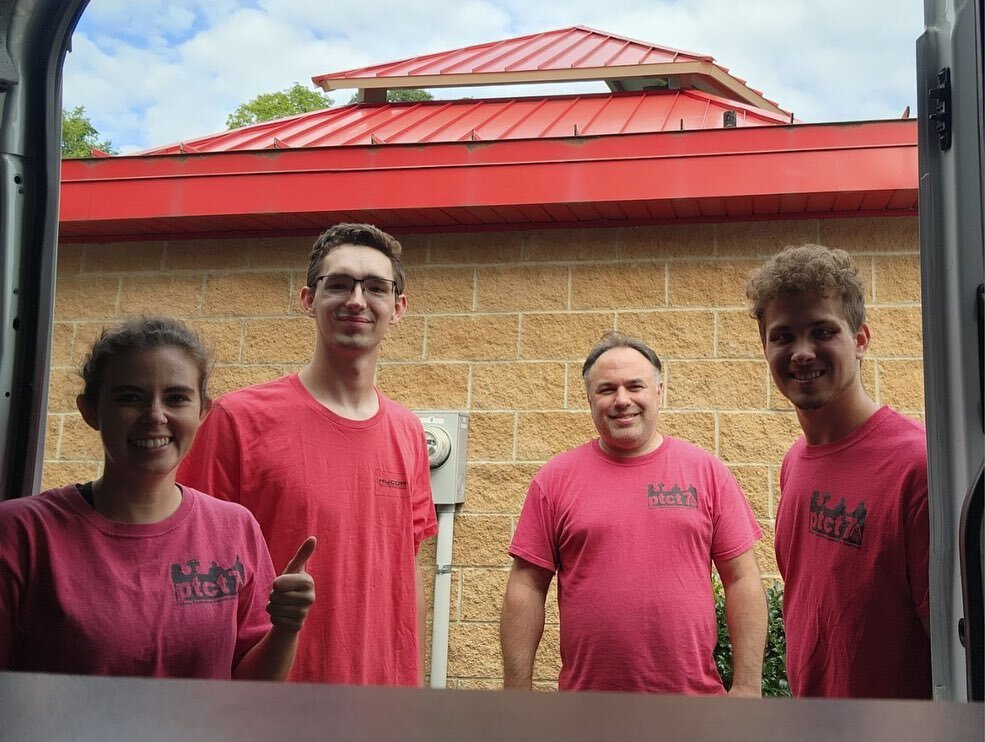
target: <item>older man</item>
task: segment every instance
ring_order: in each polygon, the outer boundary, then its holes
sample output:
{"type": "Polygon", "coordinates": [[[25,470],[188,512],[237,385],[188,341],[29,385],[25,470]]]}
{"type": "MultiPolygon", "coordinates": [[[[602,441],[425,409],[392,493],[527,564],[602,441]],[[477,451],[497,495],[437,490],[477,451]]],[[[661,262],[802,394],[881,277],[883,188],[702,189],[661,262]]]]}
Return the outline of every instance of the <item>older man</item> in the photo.
{"type": "Polygon", "coordinates": [[[660,361],[655,352],[639,339],[608,332],[585,360],[582,372],[592,416],[600,437],[552,459],[538,473],[531,484],[509,552],[514,558],[502,611],[501,628],[505,687],[531,688],[534,657],[543,632],[546,596],[554,573],[558,573],[562,668],[557,682],[562,690],[612,690],[713,695],[726,693],[713,660],[717,632],[710,570],[714,561],[725,587],[728,624],[734,652],[732,695],[760,697],[762,662],[767,620],[764,595],[753,545],[762,534],[734,477],[716,457],[684,441],[659,433],[658,415],[663,396],[660,361]]]}

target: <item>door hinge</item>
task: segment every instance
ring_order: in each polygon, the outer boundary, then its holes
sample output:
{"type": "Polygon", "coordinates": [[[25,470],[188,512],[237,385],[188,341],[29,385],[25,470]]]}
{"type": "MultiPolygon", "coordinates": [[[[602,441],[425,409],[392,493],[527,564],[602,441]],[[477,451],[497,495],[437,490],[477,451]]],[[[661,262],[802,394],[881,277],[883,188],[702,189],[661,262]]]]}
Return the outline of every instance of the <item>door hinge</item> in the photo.
{"type": "Polygon", "coordinates": [[[935,129],[939,138],[940,150],[947,151],[951,145],[952,118],[950,68],[944,67],[938,72],[938,79],[939,85],[929,89],[928,94],[934,109],[929,118],[935,125],[935,129]]]}

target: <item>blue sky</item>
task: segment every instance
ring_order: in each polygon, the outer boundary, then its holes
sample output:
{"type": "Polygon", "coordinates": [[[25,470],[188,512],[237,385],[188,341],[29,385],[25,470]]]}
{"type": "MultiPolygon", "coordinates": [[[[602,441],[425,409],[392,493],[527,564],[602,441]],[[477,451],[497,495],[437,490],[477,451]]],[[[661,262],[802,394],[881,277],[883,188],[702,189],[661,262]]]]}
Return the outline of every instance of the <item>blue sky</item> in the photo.
{"type": "MultiPolygon", "coordinates": [[[[583,25],[661,45],[707,54],[805,122],[898,118],[907,105],[916,110],[915,43],[923,28],[922,0],[595,0],[531,2],[527,0],[333,0],[92,0],[75,33],[65,68],[64,107],[84,106],[98,131],[124,153],[221,131],[230,112],[259,93],[284,89],[297,81],[310,86],[311,76],[572,25],[583,25]]],[[[467,95],[502,94],[501,90],[470,90],[467,95]]],[[[347,102],[348,92],[335,96],[337,105],[347,102]]],[[[440,97],[463,95],[462,91],[441,91],[440,97]]],[[[521,94],[532,94],[545,88],[521,88],[521,94]]]]}

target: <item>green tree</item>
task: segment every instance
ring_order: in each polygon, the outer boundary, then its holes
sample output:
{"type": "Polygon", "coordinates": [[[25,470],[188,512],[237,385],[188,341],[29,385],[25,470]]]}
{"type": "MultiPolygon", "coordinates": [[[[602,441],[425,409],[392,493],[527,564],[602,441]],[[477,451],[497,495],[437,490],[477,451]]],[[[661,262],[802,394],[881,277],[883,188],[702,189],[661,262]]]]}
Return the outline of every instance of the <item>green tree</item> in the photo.
{"type": "MultiPolygon", "coordinates": [[[[783,586],[779,581],[774,581],[765,589],[768,615],[767,638],[763,661],[762,693],[764,697],[789,697],[791,693],[786,673],[786,644],[782,610],[783,586]]],[[[718,642],[713,654],[718,671],[727,690],[732,686],[732,646],[728,632],[724,589],[718,574],[713,574],[713,592],[715,601],[718,632],[718,642]]]]}
{"type": "Polygon", "coordinates": [[[278,92],[260,94],[253,99],[240,105],[233,113],[228,116],[226,122],[228,129],[234,129],[270,120],[323,109],[333,105],[333,100],[323,93],[309,89],[296,82],[290,87],[278,92]]]}
{"type": "MultiPolygon", "coordinates": [[[[433,100],[433,95],[426,90],[413,88],[406,89],[393,89],[387,91],[387,102],[412,102],[433,100]]],[[[358,92],[352,94],[348,102],[350,104],[358,103],[358,92]]]]}
{"type": "Polygon", "coordinates": [[[99,132],[92,124],[85,112],[84,106],[78,106],[73,109],[67,111],[63,109],[62,116],[61,152],[62,158],[87,158],[92,156],[92,150],[97,149],[110,154],[117,154],[116,150],[108,140],[99,140],[99,132]]]}

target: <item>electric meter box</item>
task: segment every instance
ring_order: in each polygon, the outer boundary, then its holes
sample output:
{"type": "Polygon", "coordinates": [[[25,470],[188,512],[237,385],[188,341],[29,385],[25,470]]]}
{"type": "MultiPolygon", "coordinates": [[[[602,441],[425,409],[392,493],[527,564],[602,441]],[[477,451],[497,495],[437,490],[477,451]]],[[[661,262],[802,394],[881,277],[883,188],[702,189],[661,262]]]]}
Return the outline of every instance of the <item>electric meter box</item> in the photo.
{"type": "Polygon", "coordinates": [[[435,505],[452,505],[464,502],[469,420],[468,414],[460,411],[446,411],[426,410],[415,412],[423,425],[429,460],[432,495],[435,505]]]}

